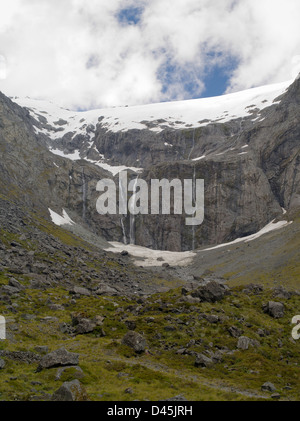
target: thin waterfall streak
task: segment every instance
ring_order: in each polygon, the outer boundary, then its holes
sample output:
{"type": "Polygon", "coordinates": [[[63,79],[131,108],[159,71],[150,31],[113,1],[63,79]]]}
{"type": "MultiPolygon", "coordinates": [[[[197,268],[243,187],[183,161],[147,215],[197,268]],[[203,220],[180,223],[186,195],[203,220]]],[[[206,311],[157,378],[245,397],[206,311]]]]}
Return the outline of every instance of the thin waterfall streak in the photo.
{"type": "MultiPolygon", "coordinates": [[[[126,231],[125,230],[124,221],[125,215],[122,215],[120,219],[121,225],[123,236],[123,241],[126,246],[128,244],[127,239],[126,231]]],[[[124,184],[120,183],[120,188],[122,200],[124,203],[125,199],[123,188],[123,185],[124,184]]]]}
{"type": "Polygon", "coordinates": [[[126,246],[127,244],[127,240],[125,228],[124,223],[124,216],[120,218],[122,230],[123,236],[123,242],[126,246]]]}
{"type": "Polygon", "coordinates": [[[135,216],[131,210],[135,209],[133,204],[135,199],[136,191],[136,187],[138,179],[138,177],[137,175],[133,188],[133,196],[132,194],[131,201],[132,205],[130,210],[130,244],[132,244],[134,245],[136,240],[135,239],[135,216]]]}
{"type": "Polygon", "coordinates": [[[195,145],[195,128],[193,131],[192,146],[192,147],[189,154],[188,159],[189,161],[190,159],[190,158],[193,152],[195,145]]]}

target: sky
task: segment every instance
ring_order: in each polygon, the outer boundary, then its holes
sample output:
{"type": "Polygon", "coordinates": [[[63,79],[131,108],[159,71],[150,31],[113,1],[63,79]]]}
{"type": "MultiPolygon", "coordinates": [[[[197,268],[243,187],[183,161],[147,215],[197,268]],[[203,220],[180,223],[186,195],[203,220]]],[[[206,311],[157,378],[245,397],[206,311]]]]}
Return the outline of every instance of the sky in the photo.
{"type": "Polygon", "coordinates": [[[300,71],[300,0],[98,0],[0,0],[0,91],[9,96],[28,96],[33,98],[49,100],[65,108],[80,110],[118,106],[135,105],[221,95],[263,85],[294,79],[300,71]]]}

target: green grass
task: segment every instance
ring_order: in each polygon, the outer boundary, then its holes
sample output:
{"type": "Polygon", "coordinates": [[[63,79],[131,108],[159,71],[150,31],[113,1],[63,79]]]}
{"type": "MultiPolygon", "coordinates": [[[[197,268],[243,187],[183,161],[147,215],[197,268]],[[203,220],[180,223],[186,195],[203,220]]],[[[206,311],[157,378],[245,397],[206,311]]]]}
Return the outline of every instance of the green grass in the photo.
{"type": "MultiPolygon", "coordinates": [[[[137,304],[135,300],[118,297],[82,297],[74,304],[70,303],[71,297],[64,288],[50,289],[46,291],[27,289],[13,299],[18,305],[18,313],[10,315],[18,326],[18,330],[13,331],[13,340],[2,341],[0,347],[13,351],[34,351],[37,345],[47,345],[50,351],[62,347],[80,354],[80,365],[85,376],[79,379],[85,387],[91,400],[159,400],[180,394],[191,400],[260,400],[262,395],[271,400],[270,394],[260,392],[261,385],[267,381],[274,382],[283,399],[299,400],[300,371],[299,344],[291,340],[291,318],[299,312],[300,302],[299,296],[294,296],[289,300],[284,300],[287,314],[281,319],[276,320],[263,313],[262,304],[273,298],[270,289],[259,295],[245,295],[240,287],[236,287],[231,295],[214,304],[205,303],[193,305],[180,302],[181,294],[179,289],[154,295],[143,305],[137,304]],[[107,336],[97,338],[97,332],[74,337],[61,332],[58,325],[71,322],[72,313],[81,313],[90,318],[100,315],[105,317],[102,328],[107,336]],[[178,355],[177,350],[188,345],[192,339],[197,341],[189,345],[189,351],[204,353],[226,347],[233,354],[224,354],[223,361],[209,368],[195,368],[195,355],[178,355]],[[120,342],[127,331],[125,320],[136,321],[136,331],[143,334],[147,341],[147,353],[139,355],[120,342]],[[243,330],[243,335],[259,341],[261,346],[244,351],[236,350],[237,339],[230,336],[227,329],[232,325],[243,330]],[[46,303],[49,297],[57,304],[65,305],[65,311],[51,311],[46,303]],[[218,315],[222,320],[216,324],[211,324],[201,317],[202,313],[218,315]],[[262,327],[271,334],[261,339],[256,332],[262,327]],[[56,317],[57,321],[46,322],[42,320],[47,316],[56,317]],[[35,319],[25,320],[23,314],[33,314],[35,319]],[[288,384],[293,388],[290,392],[283,388],[288,384]],[[173,326],[176,330],[166,330],[166,326],[173,326]],[[278,339],[282,340],[282,347],[278,348],[278,339]]],[[[0,398],[6,400],[30,400],[37,396],[46,400],[64,381],[76,378],[77,372],[73,369],[67,370],[60,380],[55,380],[57,368],[35,372],[36,365],[17,362],[4,357],[7,366],[1,371],[0,398]]],[[[7,313],[0,305],[0,313],[7,313]]],[[[6,278],[1,276],[3,284],[6,278]]]]}

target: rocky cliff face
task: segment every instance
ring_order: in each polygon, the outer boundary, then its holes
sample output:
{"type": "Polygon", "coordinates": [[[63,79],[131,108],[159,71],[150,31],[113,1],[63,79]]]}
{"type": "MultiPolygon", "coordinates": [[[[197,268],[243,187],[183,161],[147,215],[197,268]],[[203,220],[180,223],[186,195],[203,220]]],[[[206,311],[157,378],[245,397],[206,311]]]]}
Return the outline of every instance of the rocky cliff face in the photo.
{"type": "MultiPolygon", "coordinates": [[[[300,207],[299,154],[300,117],[299,113],[300,83],[298,78],[275,103],[260,109],[249,103],[247,114],[241,117],[221,119],[203,123],[200,119],[198,125],[170,123],[165,120],[143,121],[140,128],[110,128],[101,115],[90,124],[84,118],[69,131],[64,129],[67,123],[65,115],[50,124],[46,114],[28,107],[29,111],[17,105],[4,96],[0,96],[0,141],[1,154],[0,167],[2,192],[8,198],[14,197],[46,215],[49,207],[60,214],[65,208],[74,221],[109,240],[130,242],[130,233],[134,228],[134,241],[138,244],[156,249],[181,251],[208,245],[214,245],[254,233],[273,219],[282,215],[282,208],[292,210],[300,207]],[[138,177],[150,182],[153,178],[182,179],[202,178],[205,183],[205,216],[203,224],[194,228],[184,225],[184,215],[137,215],[134,220],[129,216],[102,216],[97,213],[96,202],[99,195],[96,190],[96,183],[103,178],[114,178],[117,182],[119,177],[106,170],[104,164],[143,168],[138,177]],[[54,150],[55,155],[48,150],[54,150]]],[[[136,178],[137,174],[129,170],[129,179],[136,178]]]]}

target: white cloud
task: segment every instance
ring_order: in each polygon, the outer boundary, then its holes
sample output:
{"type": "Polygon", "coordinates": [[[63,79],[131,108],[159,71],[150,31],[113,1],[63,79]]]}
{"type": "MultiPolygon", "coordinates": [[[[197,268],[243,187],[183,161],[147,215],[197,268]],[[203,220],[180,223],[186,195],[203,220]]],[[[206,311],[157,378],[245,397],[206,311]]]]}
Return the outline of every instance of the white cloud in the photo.
{"type": "Polygon", "coordinates": [[[0,80],[2,80],[6,79],[7,73],[6,60],[4,56],[0,55],[0,80]]]}
{"type": "Polygon", "coordinates": [[[191,81],[194,91],[193,96],[200,95],[204,88],[205,75],[212,65],[225,63],[229,60],[236,60],[238,64],[232,75],[228,91],[239,90],[263,84],[283,81],[295,76],[300,69],[300,34],[299,30],[300,0],[119,0],[11,0],[1,5],[0,32],[0,90],[9,95],[28,96],[48,99],[68,108],[87,108],[147,103],[170,99],[188,98],[191,94],[191,87],[187,88],[187,82],[191,81]],[[118,21],[118,12],[131,6],[142,11],[138,25],[128,24],[118,21]]]}

